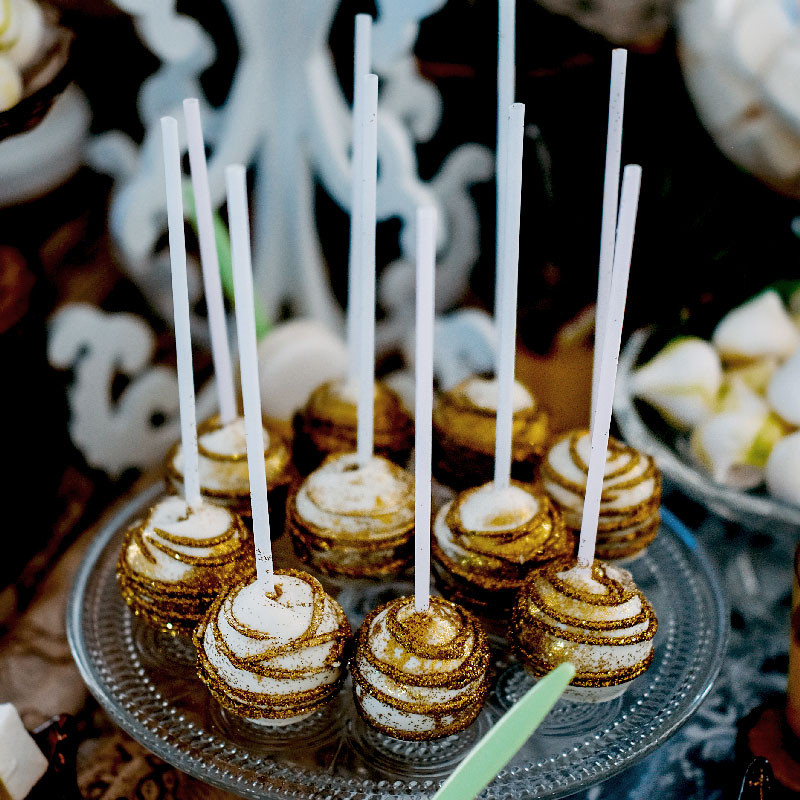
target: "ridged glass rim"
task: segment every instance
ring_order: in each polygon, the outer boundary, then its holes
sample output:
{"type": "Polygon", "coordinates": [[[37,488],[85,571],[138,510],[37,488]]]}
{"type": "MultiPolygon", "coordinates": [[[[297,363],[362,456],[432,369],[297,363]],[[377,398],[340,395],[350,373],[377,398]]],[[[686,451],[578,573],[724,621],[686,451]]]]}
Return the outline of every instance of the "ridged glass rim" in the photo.
{"type": "MultiPolygon", "coordinates": [[[[290,784],[284,775],[275,777],[276,783],[269,784],[269,774],[259,773],[257,785],[225,774],[219,767],[179,748],[149,728],[126,709],[100,675],[98,665],[92,661],[83,628],[84,612],[89,584],[99,560],[112,538],[143,509],[164,492],[161,484],[154,484],[136,496],[109,519],[91,544],[75,577],[67,608],[67,636],[73,656],[87,687],[112,720],[143,746],[168,763],[191,776],[243,797],[283,799],[301,797],[297,790],[307,789],[309,799],[325,789],[330,800],[372,800],[396,798],[423,800],[435,792],[436,784],[423,786],[423,781],[400,781],[363,779],[361,788],[344,778],[329,775],[323,787],[317,777],[297,767],[278,766],[281,772],[294,773],[290,784]]],[[[685,691],[670,702],[669,709],[644,742],[644,733],[635,745],[628,743],[624,757],[619,757],[619,743],[613,743],[618,759],[611,763],[610,752],[597,774],[575,774],[557,779],[552,788],[544,792],[534,792],[523,768],[515,767],[500,772],[488,791],[489,797],[554,798],[567,796],[612,777],[649,755],[672,736],[691,716],[709,693],[722,665],[729,631],[727,603],[711,560],[689,530],[667,509],[662,508],[662,535],[670,538],[670,545],[681,549],[683,558],[693,564],[695,575],[703,580],[711,607],[708,621],[709,637],[698,650],[700,665],[694,672],[693,691],[685,691]]],[[[229,750],[234,753],[240,746],[231,744],[229,750]]],[[[241,764],[232,762],[230,767],[241,768],[241,764]]],[[[208,733],[208,739],[219,736],[215,733],[208,733]]],[[[261,760],[262,766],[275,758],[261,760]]],[[[559,758],[568,757],[566,750],[559,758]]]]}

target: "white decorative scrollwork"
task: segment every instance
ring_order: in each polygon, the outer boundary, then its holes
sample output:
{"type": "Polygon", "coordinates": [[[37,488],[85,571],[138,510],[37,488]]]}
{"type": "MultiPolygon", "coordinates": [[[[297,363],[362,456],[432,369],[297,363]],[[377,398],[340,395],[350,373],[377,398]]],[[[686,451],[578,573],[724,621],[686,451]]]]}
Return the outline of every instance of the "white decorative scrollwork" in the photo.
{"type": "MultiPolygon", "coordinates": [[[[295,313],[318,320],[333,330],[341,329],[342,312],[332,293],[317,234],[314,207],[315,180],[344,208],[349,209],[351,176],[349,154],[352,123],[350,109],[335,72],[327,38],[338,4],[335,0],[223,0],[238,40],[239,60],[225,105],[217,110],[205,103],[198,75],[214,60],[215,46],[209,34],[193,18],[176,13],[174,0],[116,0],[118,6],[133,15],[141,38],[163,64],[143,85],[138,108],[147,133],[139,148],[118,131],[97,137],[90,151],[93,164],[116,178],[110,227],[129,273],[158,311],[169,320],[163,300],[168,264],[156,251],[165,228],[165,205],[157,119],[165,113],[178,114],[183,97],[199,96],[210,150],[209,175],[213,205],[219,209],[225,202],[224,166],[239,161],[253,167],[254,282],[268,316],[275,319],[287,303],[295,313]]],[[[443,7],[445,0],[378,0],[373,34],[374,66],[382,78],[379,136],[378,220],[400,219],[401,261],[386,272],[378,289],[388,315],[376,334],[379,350],[402,346],[413,311],[413,292],[409,294],[408,264],[413,263],[415,208],[422,203],[438,205],[440,215],[440,265],[437,282],[440,310],[460,300],[478,254],[478,225],[469,187],[492,176],[492,160],[487,149],[474,144],[463,145],[450,154],[433,180],[421,181],[417,172],[415,145],[432,137],[439,124],[442,103],[436,88],[417,74],[412,52],[420,20],[443,7]],[[400,295],[392,291],[398,283],[404,284],[400,295]]]]}
{"type": "MultiPolygon", "coordinates": [[[[69,431],[74,444],[81,450],[89,465],[104,470],[114,478],[129,468],[145,468],[158,462],[179,433],[177,382],[174,369],[150,364],[155,348],[155,337],[145,322],[135,315],[122,313],[108,314],[88,304],[72,304],[61,310],[52,321],[48,346],[48,359],[54,367],[74,370],[74,382],[68,393],[71,416],[69,431]],[[127,382],[116,400],[112,395],[112,388],[118,379],[127,382]]],[[[212,386],[207,385],[197,397],[198,416],[210,415],[215,400],[212,386]]]]}

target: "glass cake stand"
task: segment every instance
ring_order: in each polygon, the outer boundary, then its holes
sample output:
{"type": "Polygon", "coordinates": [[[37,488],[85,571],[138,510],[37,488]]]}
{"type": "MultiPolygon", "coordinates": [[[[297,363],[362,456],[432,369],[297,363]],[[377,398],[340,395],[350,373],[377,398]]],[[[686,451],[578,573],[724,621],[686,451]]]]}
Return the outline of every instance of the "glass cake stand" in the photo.
{"type": "MultiPolygon", "coordinates": [[[[495,638],[495,681],[486,707],[467,732],[434,742],[412,743],[397,741],[367,728],[355,712],[349,680],[335,703],[303,722],[274,730],[257,729],[224,713],[193,674],[191,649],[187,642],[152,633],[127,609],[116,587],[115,564],[125,530],[162,492],[156,485],[138,496],[107,523],[93,543],[77,575],[68,606],[67,629],[72,652],[86,684],[113,721],[144,746],[185,773],[246,798],[315,798],[363,800],[428,798],[477,741],[530,684],[530,679],[505,651],[505,642],[495,638]]],[[[558,798],[607,779],[657,749],[692,715],[707,694],[722,664],[728,629],[727,607],[711,562],[684,526],[666,510],[660,535],[641,558],[627,566],[657,612],[659,623],[653,664],[617,701],[589,706],[560,701],[543,725],[485,791],[484,798],[558,798]]],[[[365,610],[390,596],[409,592],[409,583],[375,585],[356,581],[338,594],[354,625],[359,622],[365,610]]]]}
{"type": "Polygon", "coordinates": [[[800,522],[800,506],[769,496],[764,489],[747,491],[718,483],[701,467],[693,463],[689,456],[689,436],[672,428],[647,404],[634,398],[631,389],[630,375],[639,365],[644,363],[666,343],[656,329],[642,329],[633,333],[620,356],[614,405],[614,414],[623,437],[628,444],[653,455],[665,479],[672,482],[685,494],[720,516],[752,530],[787,536],[795,540],[800,522]]]}

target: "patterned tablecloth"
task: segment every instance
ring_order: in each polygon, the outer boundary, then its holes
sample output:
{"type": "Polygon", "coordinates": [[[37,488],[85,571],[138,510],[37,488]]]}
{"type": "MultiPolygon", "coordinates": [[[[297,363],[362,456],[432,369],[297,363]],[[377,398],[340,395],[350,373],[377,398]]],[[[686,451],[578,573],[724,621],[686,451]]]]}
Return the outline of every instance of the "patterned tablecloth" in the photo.
{"type": "MultiPolygon", "coordinates": [[[[687,725],[657,753],[619,776],[578,796],[586,800],[707,800],[733,797],[745,765],[734,758],[738,721],[770,694],[783,691],[786,677],[793,541],[745,532],[714,517],[708,517],[674,493],[665,502],[697,531],[698,538],[716,558],[729,594],[732,611],[730,650],[721,675],[709,697],[687,725]]],[[[173,800],[220,800],[231,796],[198,783],[153,757],[108,721],[89,698],[69,654],[64,627],[65,606],[71,579],[94,532],[89,531],[67,552],[42,584],[38,597],[0,646],[0,700],[15,702],[29,728],[57,713],[77,714],[84,721],[84,739],[79,752],[79,786],[84,797],[93,800],[123,800],[139,798],[173,800]]]]}

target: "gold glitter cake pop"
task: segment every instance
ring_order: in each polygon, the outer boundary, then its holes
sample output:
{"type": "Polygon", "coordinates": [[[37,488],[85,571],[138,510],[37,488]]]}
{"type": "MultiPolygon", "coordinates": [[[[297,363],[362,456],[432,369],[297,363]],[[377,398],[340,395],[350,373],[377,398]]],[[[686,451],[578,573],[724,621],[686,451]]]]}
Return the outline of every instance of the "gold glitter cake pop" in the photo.
{"type": "Polygon", "coordinates": [[[562,662],[571,662],[577,670],[569,691],[571,699],[586,702],[603,702],[622,694],[631,681],[647,669],[653,658],[653,639],[658,627],[653,609],[625,569],[594,560],[590,578],[586,572],[574,567],[573,559],[563,559],[532,571],[521,588],[513,609],[510,639],[518,658],[534,676],[542,676],[562,662]]]}
{"type": "Polygon", "coordinates": [[[190,634],[216,596],[227,584],[240,580],[254,570],[253,550],[250,533],[236,514],[225,508],[206,503],[192,510],[182,497],[170,496],[161,500],[150,509],[146,517],[127,531],[117,567],[117,576],[122,596],[134,612],[156,628],[177,634],[190,634]]]}
{"type": "MultiPolygon", "coordinates": [[[[328,455],[354,451],[356,447],[357,431],[357,400],[354,389],[349,389],[343,381],[332,381],[322,385],[313,392],[304,408],[295,418],[294,458],[299,469],[305,474],[316,468],[328,455]]],[[[374,405],[374,444],[375,452],[400,465],[407,464],[413,445],[414,422],[399,396],[380,381],[376,381],[374,405]]]]}
{"type": "Polygon", "coordinates": [[[492,482],[463,492],[440,509],[435,520],[431,545],[437,582],[445,595],[487,616],[502,616],[511,608],[515,594],[531,568],[571,553],[573,549],[573,537],[567,532],[560,513],[541,491],[516,481],[507,488],[498,492],[492,482]]]}
{"type": "Polygon", "coordinates": [[[296,570],[279,570],[275,572],[275,592],[268,596],[256,581],[242,581],[230,587],[218,597],[195,632],[194,639],[198,655],[198,674],[216,700],[228,711],[256,723],[268,726],[286,725],[302,720],[331,701],[341,688],[345,673],[346,648],[352,632],[342,609],[312,576],[296,570]]]}
{"type": "Polygon", "coordinates": [[[351,663],[356,707],[364,720],[379,731],[399,739],[424,740],[444,737],[466,729],[479,714],[488,690],[489,682],[490,654],[486,635],[477,619],[468,611],[442,598],[431,596],[428,611],[416,611],[413,597],[400,598],[383,605],[367,616],[358,634],[355,654],[351,663]]]}
{"type": "Polygon", "coordinates": [[[356,453],[332,455],[290,494],[287,506],[287,524],[297,556],[305,563],[327,575],[360,578],[380,578],[397,574],[410,561],[414,526],[414,479],[408,472],[381,456],[374,456],[364,467],[360,467],[356,453]]]}
{"type": "MultiPolygon", "coordinates": [[[[478,377],[472,377],[439,396],[433,411],[433,464],[434,476],[443,483],[458,490],[482,484],[492,479],[494,467],[497,391],[497,380],[478,377]]],[[[545,411],[539,408],[529,391],[516,381],[513,385],[512,476],[521,481],[532,481],[535,467],[544,453],[549,435],[549,418],[545,411]]]]}
{"type": "MultiPolygon", "coordinates": [[[[244,417],[238,417],[224,426],[217,417],[213,417],[198,425],[198,441],[200,485],[202,495],[212,502],[229,508],[244,516],[250,516],[250,489],[244,423],[244,417]]],[[[294,477],[289,445],[277,430],[271,425],[263,425],[264,455],[267,480],[271,493],[271,498],[276,508],[283,508],[288,487],[294,477]]],[[[176,442],[166,456],[167,483],[173,490],[183,493],[183,456],[181,442],[176,442]]],[[[276,531],[280,533],[280,526],[276,525],[276,531]]]]}
{"type": "MultiPolygon", "coordinates": [[[[657,535],[660,522],[661,478],[653,458],[610,437],[604,476],[596,548],[597,557],[606,561],[628,559],[642,553],[657,535]]],[[[542,485],[548,495],[561,510],[568,528],[576,532],[580,530],[590,450],[589,430],[577,430],[565,434],[558,438],[548,451],[541,465],[542,485]]]]}

